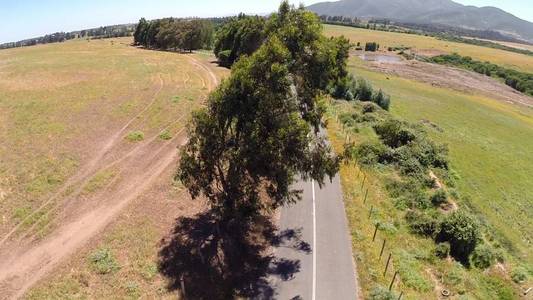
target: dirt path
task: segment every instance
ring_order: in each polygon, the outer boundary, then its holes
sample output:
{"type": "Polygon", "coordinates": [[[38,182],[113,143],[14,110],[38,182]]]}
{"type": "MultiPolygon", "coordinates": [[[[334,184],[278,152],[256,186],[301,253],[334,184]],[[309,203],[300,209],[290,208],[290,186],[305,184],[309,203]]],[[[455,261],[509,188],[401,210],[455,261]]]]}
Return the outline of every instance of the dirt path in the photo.
{"type": "Polygon", "coordinates": [[[468,94],[476,94],[503,101],[510,103],[523,105],[533,107],[533,98],[523,94],[515,90],[501,82],[493,78],[473,72],[447,66],[416,61],[404,61],[398,62],[369,62],[369,69],[398,76],[430,84],[434,86],[448,88],[468,94]]]}
{"type": "MultiPolygon", "coordinates": [[[[13,233],[21,231],[21,225],[15,226],[0,242],[0,299],[20,298],[32,286],[61,262],[82,247],[93,237],[104,230],[128,204],[152,186],[156,181],[169,167],[173,168],[177,160],[177,148],[186,142],[185,128],[181,129],[171,140],[163,141],[157,138],[158,134],[143,142],[124,154],[120,146],[125,132],[129,129],[133,122],[141,118],[155,102],[164,85],[162,76],[158,75],[159,85],[150,102],[121,128],[107,139],[102,145],[100,149],[78,173],[68,180],[64,186],[28,217],[36,216],[48,206],[53,206],[44,216],[55,210],[60,211],[55,229],[43,240],[35,241],[32,237],[32,227],[22,234],[23,238],[13,239],[13,233]],[[79,196],[83,188],[96,173],[110,168],[117,169],[116,178],[101,190],[87,199],[79,196]],[[65,191],[75,184],[76,190],[70,196],[64,197],[65,191]]],[[[219,80],[211,69],[194,58],[188,55],[191,64],[201,70],[200,77],[204,75],[208,90],[215,88],[219,80]]],[[[183,120],[185,115],[179,118],[167,127],[183,120]]]]}

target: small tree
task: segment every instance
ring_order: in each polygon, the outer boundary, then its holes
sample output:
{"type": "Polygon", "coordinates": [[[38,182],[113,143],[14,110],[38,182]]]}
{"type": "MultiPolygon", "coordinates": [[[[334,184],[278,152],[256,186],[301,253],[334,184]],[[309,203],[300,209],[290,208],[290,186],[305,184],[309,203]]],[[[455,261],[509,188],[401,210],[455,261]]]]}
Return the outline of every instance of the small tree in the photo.
{"type": "Polygon", "coordinates": [[[467,213],[460,210],[448,215],[441,224],[441,229],[438,238],[441,241],[448,241],[451,247],[450,254],[463,263],[468,264],[470,255],[474,250],[481,236],[479,226],[477,221],[474,217],[467,213]]]}
{"type": "Polygon", "coordinates": [[[494,255],[491,249],[486,245],[481,245],[477,247],[476,248],[473,253],[471,259],[471,263],[476,267],[481,269],[485,269],[491,266],[493,263],[495,259],[494,255]]]}

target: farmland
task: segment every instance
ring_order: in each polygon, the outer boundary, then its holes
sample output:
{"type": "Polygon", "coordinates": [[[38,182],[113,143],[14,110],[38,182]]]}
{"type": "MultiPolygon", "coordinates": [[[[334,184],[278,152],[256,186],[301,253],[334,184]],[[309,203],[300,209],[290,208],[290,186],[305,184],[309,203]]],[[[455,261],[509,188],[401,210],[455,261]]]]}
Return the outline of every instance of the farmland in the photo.
{"type": "MultiPolygon", "coordinates": [[[[396,209],[385,188],[384,169],[369,170],[349,165],[340,169],[348,217],[351,224],[355,256],[359,264],[360,279],[367,296],[375,284],[389,285],[391,275],[386,279],[379,275],[383,270],[378,258],[380,244],[370,247],[375,222],[384,222],[388,225],[383,231],[379,243],[386,237],[396,270],[400,270],[401,283],[397,287],[406,293],[407,299],[433,298],[444,288],[450,290],[455,297],[472,297],[478,299],[505,299],[518,297],[520,287],[511,282],[510,275],[515,268],[527,267],[531,275],[533,259],[530,249],[531,245],[533,186],[529,174],[533,174],[533,153],[527,149],[533,149],[533,111],[530,106],[500,100],[502,95],[477,92],[475,87],[471,90],[455,88],[453,84],[446,84],[444,75],[441,79],[443,83],[423,79],[419,76],[401,77],[402,71],[393,72],[383,63],[372,63],[353,56],[350,62],[351,72],[370,81],[374,86],[391,95],[391,114],[411,122],[424,125],[432,138],[447,145],[450,151],[451,168],[456,175],[458,184],[456,188],[462,199],[458,205],[474,213],[486,228],[486,239],[504,249],[504,262],[484,272],[463,267],[459,264],[434,260],[431,253],[432,245],[430,241],[409,234],[402,222],[402,212],[396,209]],[[367,183],[371,190],[367,204],[363,205],[364,192],[360,189],[363,176],[361,170],[367,174],[367,183]],[[504,292],[505,285],[514,287],[504,292]],[[374,206],[374,211],[369,213],[370,205],[374,206]]],[[[354,42],[377,42],[384,46],[403,45],[413,47],[422,52],[455,52],[530,72],[533,65],[533,57],[492,49],[441,41],[428,37],[334,26],[327,26],[326,31],[333,35],[344,34],[354,42]]],[[[330,122],[330,138],[339,150],[345,139],[345,131],[357,143],[371,139],[374,135],[367,129],[342,129],[334,119],[330,122]]],[[[339,102],[334,105],[332,118],[337,118],[340,113],[353,112],[353,106],[347,102],[339,102]]],[[[408,64],[397,64],[393,68],[397,71],[408,64]]]]}
{"type": "Polygon", "coordinates": [[[429,54],[458,53],[464,56],[469,56],[477,60],[483,61],[487,61],[510,68],[526,72],[533,72],[533,61],[532,57],[516,53],[508,52],[496,49],[441,40],[431,37],[412,34],[408,34],[378,31],[334,25],[325,25],[325,33],[332,36],[344,35],[353,42],[357,43],[376,42],[380,44],[380,49],[387,49],[387,47],[396,47],[401,46],[412,47],[421,54],[429,54]]]}
{"type": "MultiPolygon", "coordinates": [[[[197,208],[180,204],[187,199],[177,186],[173,188],[171,179],[177,158],[176,148],[185,142],[185,126],[192,110],[199,107],[226,71],[212,65],[210,56],[203,54],[184,55],[176,53],[145,50],[131,46],[131,37],[101,40],[73,40],[68,42],[5,50],[0,53],[0,144],[0,183],[1,243],[2,267],[0,288],[8,294],[19,295],[65,257],[75,252],[72,260],[81,262],[75,266],[83,269],[92,253],[104,247],[99,257],[117,257],[121,271],[136,270],[152,279],[158,239],[170,229],[176,216],[194,212],[197,208]],[[128,254],[143,258],[142,267],[125,267],[128,254]],[[129,211],[126,217],[115,220],[120,211],[129,211]],[[84,249],[82,241],[91,239],[95,241],[84,249]],[[110,232],[104,237],[95,238],[96,232],[110,232]],[[44,265],[38,261],[42,256],[49,257],[44,265]],[[138,214],[139,206],[150,209],[138,214]]],[[[93,277],[50,281],[52,286],[77,283],[91,285],[90,293],[97,297],[100,288],[115,292],[95,283],[107,272],[91,269],[93,277]]],[[[30,295],[59,297],[52,288],[38,289],[30,295]]],[[[123,279],[117,276],[117,290],[124,289],[123,279]]],[[[68,289],[68,293],[76,293],[77,289],[68,289]]]]}

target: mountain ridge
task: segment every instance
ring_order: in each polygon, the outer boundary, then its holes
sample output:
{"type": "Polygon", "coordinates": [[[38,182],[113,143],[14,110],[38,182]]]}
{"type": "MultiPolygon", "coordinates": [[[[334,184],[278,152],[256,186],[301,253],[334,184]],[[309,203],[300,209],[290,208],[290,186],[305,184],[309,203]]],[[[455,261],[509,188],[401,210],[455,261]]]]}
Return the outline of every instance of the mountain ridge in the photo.
{"type": "Polygon", "coordinates": [[[529,42],[533,42],[533,23],[519,18],[499,8],[492,6],[477,7],[470,5],[465,5],[448,0],[342,0],[340,1],[321,2],[306,7],[310,10],[320,15],[341,16],[365,18],[385,18],[396,21],[426,24],[438,24],[478,30],[491,30],[529,42]]]}

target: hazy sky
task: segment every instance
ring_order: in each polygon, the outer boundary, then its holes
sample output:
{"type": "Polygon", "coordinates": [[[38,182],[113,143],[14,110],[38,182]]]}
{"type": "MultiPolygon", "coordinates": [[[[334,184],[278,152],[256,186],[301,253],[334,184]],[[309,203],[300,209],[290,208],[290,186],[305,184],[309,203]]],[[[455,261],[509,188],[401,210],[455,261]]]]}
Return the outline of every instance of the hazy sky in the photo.
{"type": "MultiPolygon", "coordinates": [[[[114,24],[131,23],[136,22],[141,16],[149,19],[172,16],[176,17],[195,16],[223,16],[235,14],[239,12],[252,13],[267,13],[275,10],[279,4],[280,0],[154,0],[0,0],[0,43],[24,39],[60,31],[70,31],[114,24]]],[[[527,20],[533,21],[533,6],[530,0],[455,0],[464,4],[479,6],[496,6],[527,20]]],[[[322,1],[324,0],[305,0],[306,5],[322,1]]],[[[291,0],[295,4],[299,4],[301,0],[291,0]]]]}

